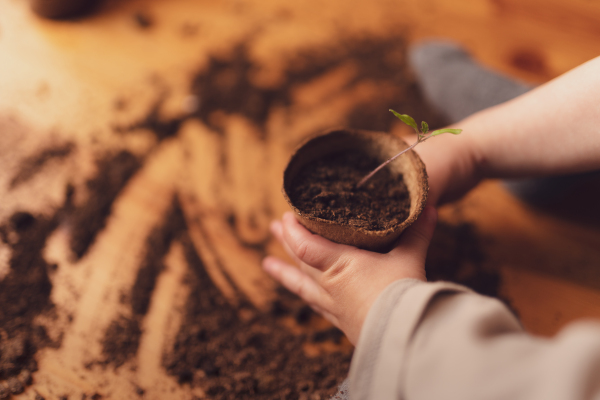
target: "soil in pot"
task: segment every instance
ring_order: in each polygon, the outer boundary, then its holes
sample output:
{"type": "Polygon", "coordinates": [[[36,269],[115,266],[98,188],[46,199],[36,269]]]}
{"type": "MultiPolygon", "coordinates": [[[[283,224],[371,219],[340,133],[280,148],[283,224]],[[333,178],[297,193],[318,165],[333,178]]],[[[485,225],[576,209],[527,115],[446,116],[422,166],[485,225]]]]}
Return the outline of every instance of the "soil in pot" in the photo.
{"type": "Polygon", "coordinates": [[[358,151],[341,152],[309,164],[298,174],[293,183],[290,198],[294,205],[302,212],[311,216],[373,231],[383,230],[401,223],[408,217],[410,210],[410,198],[408,189],[403,180],[401,175],[395,176],[385,167],[359,188],[356,187],[357,183],[381,163],[376,159],[358,151]]]}

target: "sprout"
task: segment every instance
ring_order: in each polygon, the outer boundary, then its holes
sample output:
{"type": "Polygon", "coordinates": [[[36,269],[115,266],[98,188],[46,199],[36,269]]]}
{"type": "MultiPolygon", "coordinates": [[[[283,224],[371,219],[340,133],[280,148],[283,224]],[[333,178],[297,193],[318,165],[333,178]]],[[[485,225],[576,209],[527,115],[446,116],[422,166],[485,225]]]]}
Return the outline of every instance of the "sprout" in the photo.
{"type": "Polygon", "coordinates": [[[421,130],[419,130],[417,124],[413,118],[406,114],[402,114],[390,109],[389,111],[393,113],[400,120],[414,129],[417,135],[417,141],[404,150],[393,156],[384,162],[367,175],[358,183],[356,187],[359,188],[376,173],[388,164],[406,152],[412,149],[420,143],[425,141],[434,136],[440,135],[444,133],[450,133],[456,135],[461,133],[463,129],[455,129],[447,128],[436,130],[430,133],[428,124],[423,120],[421,124],[421,130]]]}

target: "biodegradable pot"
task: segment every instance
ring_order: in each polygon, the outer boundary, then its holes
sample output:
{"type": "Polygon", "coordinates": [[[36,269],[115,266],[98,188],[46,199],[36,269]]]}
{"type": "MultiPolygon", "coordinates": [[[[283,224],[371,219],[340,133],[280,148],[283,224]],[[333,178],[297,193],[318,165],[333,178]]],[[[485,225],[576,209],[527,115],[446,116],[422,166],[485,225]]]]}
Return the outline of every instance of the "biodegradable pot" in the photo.
{"type": "Polygon", "coordinates": [[[305,166],[315,161],[341,152],[352,151],[360,151],[382,162],[410,146],[398,137],[387,133],[345,129],[337,129],[310,139],[300,146],[292,156],[284,172],[283,193],[284,197],[295,213],[300,223],[310,231],[337,243],[345,244],[372,251],[383,252],[389,251],[402,232],[414,222],[422,211],[426,203],[428,188],[427,176],[425,166],[417,153],[411,150],[389,164],[384,168],[389,168],[392,175],[403,175],[403,179],[409,192],[410,202],[410,209],[408,217],[402,222],[383,230],[369,230],[320,218],[303,213],[292,203],[290,195],[292,185],[296,176],[302,171],[305,166]]]}

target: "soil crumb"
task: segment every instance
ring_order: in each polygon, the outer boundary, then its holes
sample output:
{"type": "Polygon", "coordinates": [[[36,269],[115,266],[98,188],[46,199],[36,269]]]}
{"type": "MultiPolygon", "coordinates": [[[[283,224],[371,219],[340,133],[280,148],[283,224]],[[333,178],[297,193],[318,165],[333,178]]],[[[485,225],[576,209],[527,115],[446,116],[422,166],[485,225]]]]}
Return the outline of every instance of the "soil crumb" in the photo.
{"type": "Polygon", "coordinates": [[[382,169],[361,187],[356,189],[356,184],[381,163],[359,152],[346,152],[332,155],[326,159],[312,163],[299,173],[292,184],[290,198],[294,205],[305,214],[339,223],[358,227],[373,231],[384,230],[404,221],[410,213],[410,199],[408,190],[401,176],[393,176],[389,169],[382,169]]]}
{"type": "MultiPolygon", "coordinates": [[[[273,313],[261,313],[244,301],[237,306],[231,305],[213,283],[208,275],[189,238],[184,237],[183,241],[190,270],[187,281],[192,293],[186,306],[184,321],[176,339],[173,350],[164,354],[164,363],[169,374],[176,376],[180,382],[200,386],[210,399],[299,399],[304,394],[316,398],[327,399],[335,393],[337,386],[347,375],[351,355],[346,352],[325,353],[309,358],[304,351],[304,345],[310,338],[305,334],[293,334],[279,322],[283,317],[304,312],[304,302],[283,289],[273,313]],[[240,318],[242,312],[247,318],[240,318]]],[[[319,335],[319,340],[338,340],[341,336],[329,333],[319,335]]]]}
{"type": "Polygon", "coordinates": [[[9,188],[13,189],[22,184],[27,182],[40,172],[42,171],[49,161],[56,159],[60,160],[69,156],[76,147],[73,143],[68,142],[62,145],[47,148],[42,150],[38,153],[28,157],[20,163],[19,170],[10,181],[9,188]]]}
{"type": "Polygon", "coordinates": [[[107,220],[111,213],[113,202],[133,175],[141,166],[141,161],[129,151],[121,151],[114,155],[106,156],[98,161],[97,166],[98,172],[95,177],[86,182],[86,186],[88,197],[87,201],[83,205],[70,210],[68,219],[71,226],[71,232],[70,247],[77,260],[81,259],[93,243],[98,233],[104,229],[107,220]]]}

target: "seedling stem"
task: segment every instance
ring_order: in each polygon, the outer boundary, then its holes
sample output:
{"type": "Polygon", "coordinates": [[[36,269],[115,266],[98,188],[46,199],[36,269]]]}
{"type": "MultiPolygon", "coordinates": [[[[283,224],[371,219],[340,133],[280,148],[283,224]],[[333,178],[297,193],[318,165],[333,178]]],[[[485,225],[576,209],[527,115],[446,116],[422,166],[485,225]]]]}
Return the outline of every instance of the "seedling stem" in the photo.
{"type": "Polygon", "coordinates": [[[432,137],[445,133],[450,133],[456,135],[461,133],[463,129],[455,129],[447,128],[436,130],[430,133],[428,125],[425,121],[422,121],[420,131],[414,119],[408,115],[404,114],[400,114],[390,108],[390,111],[403,122],[412,127],[415,131],[417,135],[417,141],[407,148],[398,153],[387,160],[380,165],[363,178],[355,187],[359,188],[363,185],[374,175],[380,170],[403,154],[412,149],[416,146],[432,137]]]}

